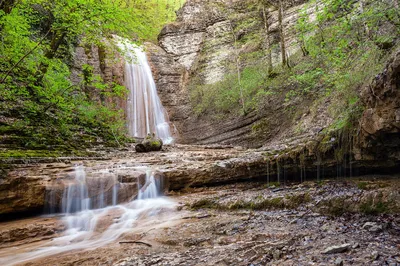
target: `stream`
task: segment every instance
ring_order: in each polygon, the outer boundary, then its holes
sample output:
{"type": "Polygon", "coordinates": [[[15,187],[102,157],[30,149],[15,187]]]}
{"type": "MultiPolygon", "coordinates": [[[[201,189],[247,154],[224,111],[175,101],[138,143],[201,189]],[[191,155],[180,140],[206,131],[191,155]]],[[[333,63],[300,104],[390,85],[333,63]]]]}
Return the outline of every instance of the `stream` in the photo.
{"type": "MultiPolygon", "coordinates": [[[[123,235],[129,232],[135,226],[135,222],[146,217],[153,217],[162,212],[172,212],[176,206],[175,202],[162,196],[161,188],[162,183],[160,179],[155,179],[153,173],[149,168],[146,172],[146,179],[144,184],[138,188],[138,198],[126,204],[116,205],[117,189],[113,189],[112,205],[101,208],[97,208],[92,204],[92,200],[89,196],[86,178],[85,170],[83,166],[76,166],[74,174],[75,178],[65,187],[63,196],[61,201],[62,219],[66,229],[62,236],[54,238],[48,243],[37,246],[32,250],[27,251],[22,248],[13,248],[0,251],[0,265],[14,265],[22,262],[29,261],[70,251],[88,249],[95,249],[115,241],[123,235]]],[[[101,190],[98,206],[102,206],[106,204],[104,200],[104,190],[101,190]]]]}

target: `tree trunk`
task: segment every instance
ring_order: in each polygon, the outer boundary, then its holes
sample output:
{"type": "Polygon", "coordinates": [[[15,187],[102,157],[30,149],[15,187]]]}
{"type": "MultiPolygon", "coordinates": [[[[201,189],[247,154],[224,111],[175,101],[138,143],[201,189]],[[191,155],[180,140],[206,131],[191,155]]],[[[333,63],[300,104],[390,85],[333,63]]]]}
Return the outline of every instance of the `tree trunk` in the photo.
{"type": "Polygon", "coordinates": [[[234,39],[235,53],[236,68],[237,72],[237,76],[240,94],[240,98],[243,111],[243,114],[246,114],[244,96],[243,91],[241,86],[241,82],[240,63],[240,58],[239,51],[237,51],[237,40],[232,23],[232,21],[229,21],[232,34],[234,39]]]}
{"type": "Polygon", "coordinates": [[[288,66],[288,63],[286,53],[286,47],[284,33],[283,24],[282,19],[283,21],[283,13],[284,13],[282,0],[279,1],[278,14],[279,29],[280,39],[280,43],[282,59],[282,63],[283,67],[288,66]]]}
{"type": "MultiPolygon", "coordinates": [[[[321,43],[322,45],[320,46],[324,47],[325,45],[325,43],[323,31],[323,27],[320,21],[317,18],[317,25],[318,29],[321,39],[321,43]]],[[[318,15],[319,11],[319,4],[318,0],[316,2],[316,12],[318,15]]]]}
{"type": "Polygon", "coordinates": [[[53,59],[58,50],[58,49],[64,40],[65,36],[66,38],[66,33],[64,32],[62,33],[55,33],[53,37],[50,45],[50,49],[46,52],[45,56],[49,59],[53,59]]]}
{"type": "Polygon", "coordinates": [[[18,62],[13,65],[6,73],[2,79],[1,78],[0,84],[5,82],[7,78],[11,73],[14,69],[16,67],[21,63],[23,62],[26,57],[27,57],[34,51],[39,47],[46,38],[50,31],[48,31],[37,44],[35,47],[34,47],[29,51],[24,56],[20,58],[18,62]]]}
{"type": "MultiPolygon", "coordinates": [[[[66,38],[66,32],[59,34],[58,33],[54,33],[52,40],[50,44],[50,48],[45,54],[46,58],[50,59],[54,58],[60,46],[64,40],[65,36],[66,38]]],[[[38,70],[36,82],[36,85],[40,85],[42,83],[44,76],[45,75],[47,71],[49,66],[48,63],[43,63],[39,66],[38,70]]]]}
{"type": "Polygon", "coordinates": [[[262,3],[263,18],[264,22],[265,38],[265,42],[268,50],[267,51],[267,69],[268,75],[270,75],[272,71],[272,56],[271,45],[269,35],[269,26],[267,14],[266,9],[264,3],[262,3]]]}

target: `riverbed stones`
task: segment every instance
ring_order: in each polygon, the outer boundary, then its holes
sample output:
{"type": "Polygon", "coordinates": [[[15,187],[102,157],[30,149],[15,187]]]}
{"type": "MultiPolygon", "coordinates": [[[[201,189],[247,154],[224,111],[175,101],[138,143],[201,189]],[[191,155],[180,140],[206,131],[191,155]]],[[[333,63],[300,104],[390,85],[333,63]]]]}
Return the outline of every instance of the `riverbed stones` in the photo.
{"type": "Polygon", "coordinates": [[[375,251],[374,250],[371,254],[371,259],[374,261],[378,259],[380,255],[379,252],[375,251]]]}
{"type": "MultiPolygon", "coordinates": [[[[236,265],[240,266],[257,265],[334,265],[338,258],[342,259],[344,265],[389,265],[397,262],[399,236],[395,230],[385,230],[385,237],[375,235],[361,228],[371,217],[360,215],[333,216],[329,217],[312,211],[308,212],[303,210],[313,208],[319,200],[340,193],[346,194],[354,189],[347,183],[352,179],[347,179],[346,182],[329,182],[319,185],[307,182],[300,186],[287,186],[285,191],[273,192],[261,183],[247,182],[208,187],[192,188],[185,192],[170,192],[170,199],[182,204],[183,208],[173,214],[174,219],[155,215],[146,223],[136,223],[140,227],[133,226],[131,230],[139,230],[131,235],[122,236],[121,241],[137,240],[151,244],[152,248],[141,245],[111,245],[88,251],[78,251],[42,259],[32,262],[31,266],[52,265],[66,265],[81,264],[86,261],[97,264],[128,265],[168,265],[172,266],[193,265],[213,266],[218,265],[236,265]],[[196,201],[212,200],[220,206],[228,206],[235,202],[252,201],[262,198],[272,198],[284,196],[289,191],[296,195],[308,191],[312,201],[301,205],[294,209],[271,209],[251,210],[244,208],[225,210],[205,206],[200,210],[193,211],[190,207],[196,201]],[[345,253],[321,255],[321,250],[326,247],[335,246],[344,243],[360,243],[362,248],[352,249],[345,253]],[[273,253],[279,249],[283,255],[278,259],[273,259],[273,253]],[[371,257],[372,251],[377,251],[380,256],[373,262],[371,257]],[[296,217],[302,217],[302,223],[289,223],[296,217]],[[320,228],[323,223],[326,230],[320,228]]],[[[397,215],[386,214],[379,217],[378,223],[384,224],[388,221],[398,221],[397,215]]],[[[392,181],[386,189],[396,190],[400,179],[392,181]]],[[[101,223],[109,223],[107,216],[101,223]]]]}

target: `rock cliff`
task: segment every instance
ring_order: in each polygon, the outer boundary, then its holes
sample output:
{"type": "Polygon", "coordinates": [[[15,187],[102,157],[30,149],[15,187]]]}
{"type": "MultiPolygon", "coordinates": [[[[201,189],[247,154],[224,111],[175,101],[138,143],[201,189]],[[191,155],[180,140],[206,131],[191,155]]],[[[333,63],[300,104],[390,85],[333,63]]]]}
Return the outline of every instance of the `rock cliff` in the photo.
{"type": "MultiPolygon", "coordinates": [[[[246,1],[201,1],[189,0],[178,13],[177,21],[164,27],[159,37],[159,46],[148,43],[146,46],[160,98],[169,115],[178,143],[211,144],[251,147],[258,149],[244,151],[240,148],[207,150],[207,146],[187,148],[180,146],[175,150],[164,153],[139,156],[131,151],[111,155],[112,159],[106,162],[85,162],[92,177],[106,169],[111,170],[107,175],[118,180],[128,189],[121,193],[121,202],[136,196],[138,172],[133,168],[145,165],[154,167],[165,175],[169,183],[168,188],[175,190],[218,183],[236,182],[244,179],[267,178],[271,181],[303,180],[333,176],[349,176],[361,174],[400,172],[400,162],[400,49],[394,49],[380,74],[368,80],[357,90],[361,103],[361,115],[352,131],[330,134],[325,132],[334,121],[327,109],[332,99],[323,97],[315,105],[316,97],[298,97],[286,102],[285,94],[290,88],[282,87],[280,93],[273,94],[264,101],[258,110],[241,115],[228,115],[222,119],[210,114],[196,114],[190,101],[191,91],[196,84],[213,84],[223,79],[232,69],[237,53],[245,54],[255,52],[266,45],[263,39],[238,45],[234,43],[249,37],[254,33],[261,37],[264,30],[263,18],[260,9],[246,1]]],[[[39,212],[44,208],[46,190],[54,187],[60,200],[63,188],[61,181],[71,179],[72,164],[69,160],[66,165],[51,164],[35,165],[17,164],[3,173],[4,178],[0,180],[0,213],[39,212]]],[[[85,48],[77,47],[71,79],[77,84],[81,82],[87,64],[92,66],[92,74],[99,75],[108,82],[123,84],[123,68],[121,64],[111,64],[101,50],[95,47],[85,48]]],[[[286,5],[283,19],[284,33],[289,55],[301,49],[295,36],[295,24],[301,10],[305,7],[303,1],[293,1],[286,5]]],[[[273,6],[267,10],[273,64],[277,65],[281,57],[279,48],[280,38],[278,32],[278,12],[273,6]]],[[[120,108],[126,109],[122,100],[120,108]]],[[[313,15],[313,9],[308,9],[309,14],[313,15]]]]}
{"type": "Polygon", "coordinates": [[[398,164],[400,157],[400,73],[400,50],[397,50],[390,59],[385,68],[381,73],[374,77],[371,83],[362,88],[360,95],[365,107],[360,123],[360,129],[358,141],[356,147],[355,155],[356,159],[361,159],[370,160],[375,157],[390,164],[398,164]]]}
{"type": "MultiPolygon", "coordinates": [[[[221,0],[217,1],[189,1],[179,10],[177,21],[164,27],[159,36],[159,44],[161,48],[150,49],[151,58],[154,68],[155,76],[161,98],[170,115],[170,120],[175,126],[178,133],[178,141],[182,143],[208,144],[217,143],[240,145],[251,147],[259,147],[278,133],[282,135],[289,126],[285,122],[289,119],[283,110],[285,106],[284,97],[278,95],[265,104],[262,112],[256,112],[241,116],[230,116],[225,119],[216,119],[211,115],[198,117],[194,112],[189,100],[191,87],[197,84],[212,84],[222,80],[231,70],[235,62],[235,56],[239,53],[248,54],[256,51],[265,46],[265,40],[258,39],[265,31],[262,12],[252,1],[232,1],[221,0]],[[254,126],[258,124],[268,124],[268,134],[254,134],[254,126]],[[256,37],[257,40],[238,45],[237,42],[256,37]]],[[[295,34],[295,25],[301,10],[305,8],[304,1],[286,2],[283,20],[284,33],[288,55],[293,54],[301,49],[295,34]]],[[[281,59],[279,46],[280,40],[278,29],[278,10],[273,5],[266,11],[269,26],[268,37],[272,54],[272,65],[278,65],[281,59]]],[[[309,134],[317,130],[325,125],[326,114],[324,112],[322,119],[308,118],[313,121],[309,134]]],[[[312,13],[312,7],[307,12],[312,13]]],[[[257,60],[265,60],[263,57],[257,60]]]]}
{"type": "MultiPolygon", "coordinates": [[[[285,174],[300,177],[300,164],[308,174],[314,177],[322,175],[323,168],[326,175],[365,173],[374,169],[397,171],[399,167],[399,155],[398,148],[400,144],[399,114],[399,49],[394,49],[388,62],[381,73],[374,78],[370,77],[357,92],[360,99],[361,119],[355,125],[352,132],[343,132],[336,136],[325,134],[335,121],[328,109],[332,101],[329,97],[319,98],[314,95],[305,98],[297,97],[288,102],[285,96],[289,88],[282,87],[281,92],[270,96],[257,110],[243,115],[227,115],[222,118],[210,113],[197,115],[190,100],[192,89],[198,85],[215,84],[223,79],[235,68],[237,54],[245,56],[268,46],[271,50],[273,65],[278,65],[281,59],[278,10],[271,4],[265,12],[268,25],[267,42],[265,38],[265,24],[262,11],[253,1],[201,1],[189,0],[178,13],[177,21],[166,26],[159,36],[159,47],[149,50],[161,99],[168,110],[171,122],[175,125],[178,142],[193,144],[224,144],[251,147],[259,147],[273,155],[270,160],[277,175],[281,171],[280,167],[285,164],[285,174]]],[[[290,1],[285,3],[282,21],[283,31],[289,57],[301,51],[300,40],[295,26],[302,12],[308,13],[310,21],[316,20],[316,10],[321,7],[306,5],[305,1],[290,1]]],[[[242,59],[241,67],[252,63],[242,59]]]]}

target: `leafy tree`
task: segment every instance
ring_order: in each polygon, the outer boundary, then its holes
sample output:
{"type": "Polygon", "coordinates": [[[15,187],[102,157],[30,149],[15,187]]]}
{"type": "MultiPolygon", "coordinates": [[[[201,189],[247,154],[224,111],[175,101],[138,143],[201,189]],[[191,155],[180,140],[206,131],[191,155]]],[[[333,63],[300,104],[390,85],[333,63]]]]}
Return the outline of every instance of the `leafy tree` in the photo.
{"type": "MultiPolygon", "coordinates": [[[[27,127],[20,127],[28,135],[36,135],[29,129],[39,125],[50,128],[49,132],[52,132],[61,139],[71,139],[71,134],[76,134],[79,126],[88,134],[109,134],[110,128],[114,127],[113,132],[123,129],[123,115],[112,106],[105,107],[101,102],[94,101],[81,87],[73,86],[69,80],[71,60],[74,48],[78,44],[85,47],[96,45],[104,49],[108,48],[103,41],[117,35],[139,42],[155,40],[158,33],[162,26],[173,19],[175,7],[181,3],[171,0],[139,0],[135,1],[113,0],[56,0],[52,1],[38,0],[0,1],[0,105],[0,115],[21,119],[27,127]],[[102,132],[94,133],[93,128],[97,128],[102,132]]],[[[106,97],[121,95],[122,87],[115,84],[105,84],[100,77],[93,76],[85,80],[87,86],[95,88],[106,97]]],[[[46,142],[53,142],[50,137],[46,142]]]]}

